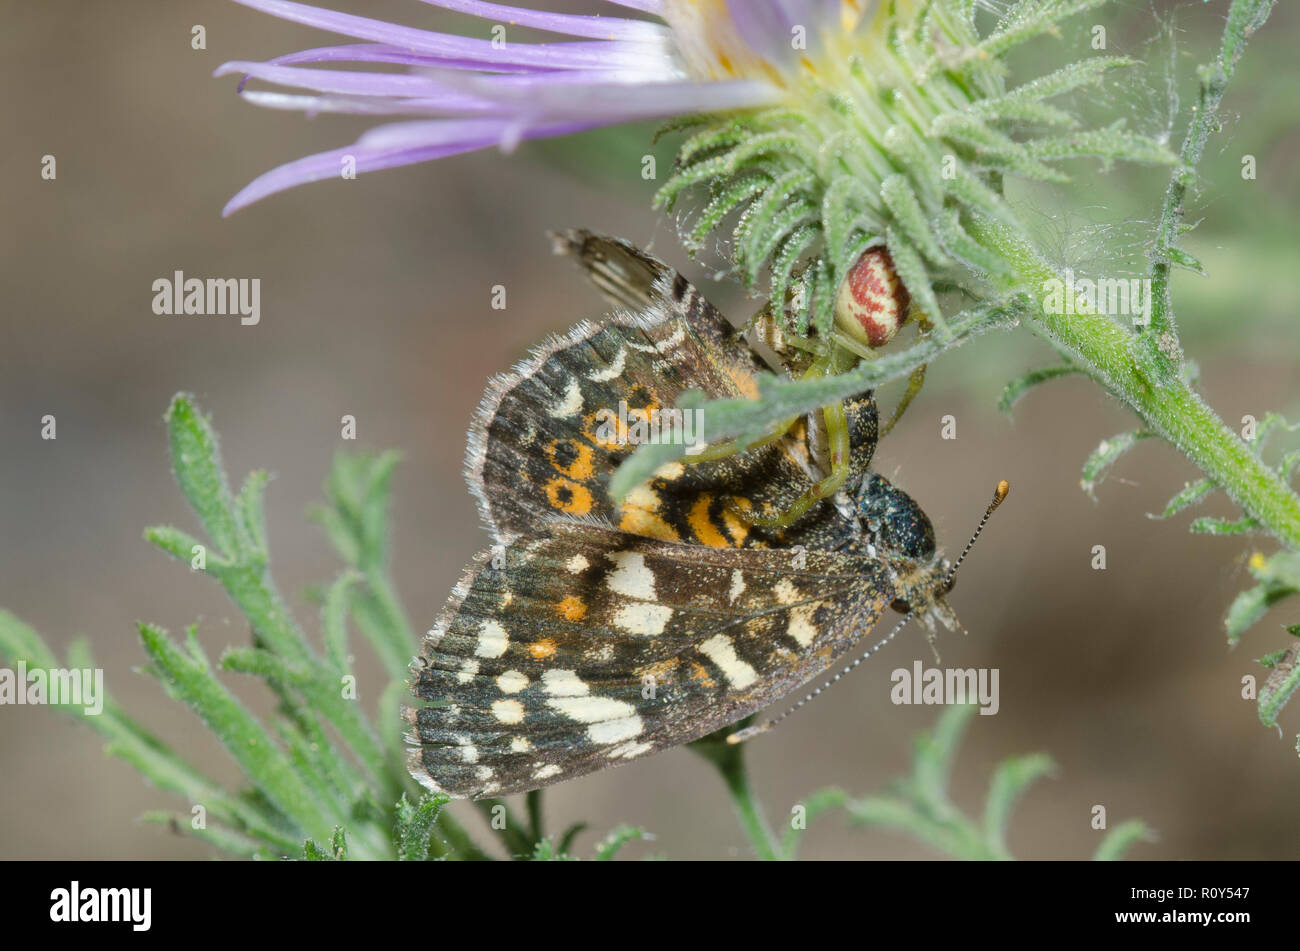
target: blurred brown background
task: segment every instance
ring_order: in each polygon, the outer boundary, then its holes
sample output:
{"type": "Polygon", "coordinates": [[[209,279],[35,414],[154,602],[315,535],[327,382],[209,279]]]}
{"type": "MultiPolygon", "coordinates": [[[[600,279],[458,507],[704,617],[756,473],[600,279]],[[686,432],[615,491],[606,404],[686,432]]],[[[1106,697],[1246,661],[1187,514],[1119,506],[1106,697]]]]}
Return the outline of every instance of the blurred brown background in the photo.
{"type": "MultiPolygon", "coordinates": [[[[544,334],[600,312],[600,301],[568,264],[550,258],[544,229],[577,224],[629,237],[702,278],[652,211],[638,177],[641,142],[605,136],[502,156],[492,152],[294,190],[222,221],[219,208],[239,187],[273,164],[352,141],[367,123],[258,110],[237,100],[234,79],[210,80],[215,66],[335,41],[223,2],[3,2],[0,212],[0,601],[61,648],[77,633],[89,636],[112,694],[212,774],[233,782],[238,773],[196,719],[131,668],[143,660],[133,623],[144,618],[177,630],[197,618],[208,651],[247,640],[246,628],[216,587],[153,550],[140,537],[145,524],[196,526],[170,476],[161,414],[174,391],[191,390],[215,419],[233,479],[258,466],[274,472],[267,500],[274,572],[311,631],[316,613],[297,594],[338,569],[318,530],[303,518],[337,449],[341,414],[357,416],[361,446],[404,451],[395,483],[394,573],[415,625],[431,621],[469,555],[486,543],[460,475],[464,429],[484,383],[544,334]],[[193,276],[261,277],[262,322],[154,316],[150,283],[179,269],[193,276]],[[489,309],[491,285],[508,286],[508,310],[489,309]],[[42,415],[57,416],[58,440],[40,440],[42,415]],[[57,181],[40,180],[43,154],[57,156],[57,181]],[[189,48],[194,23],[207,26],[207,50],[189,48]]],[[[1030,791],[1011,828],[1011,849],[1025,858],[1085,858],[1097,844],[1088,810],[1104,803],[1113,822],[1141,816],[1161,837],[1132,851],[1133,858],[1293,858],[1300,854],[1300,764],[1294,749],[1300,711],[1288,711],[1282,738],[1261,727],[1239,688],[1254,659],[1281,646],[1293,613],[1277,610],[1228,653],[1220,618],[1241,586],[1248,541],[1190,536],[1184,524],[1148,520],[1195,472],[1169,448],[1148,442],[1123,460],[1093,502],[1078,489],[1080,463],[1102,438],[1133,427],[1126,411],[1079,379],[1032,391],[1008,421],[993,408],[1003,382],[1053,358],[1026,332],[977,340],[932,366],[931,384],[876,461],[925,505],[949,548],[962,545],[999,477],[1015,487],[961,576],[953,601],[971,635],[940,639],[944,664],[1001,668],[1001,713],[974,720],[955,772],[956,801],[978,813],[989,772],[1001,757],[1040,749],[1056,758],[1059,774],[1030,791]],[[955,442],[938,438],[945,413],[959,420],[955,442]],[[1095,544],[1107,546],[1108,570],[1089,569],[1095,544]]],[[[1292,10],[1280,9],[1250,49],[1229,101],[1240,116],[1212,143],[1206,191],[1191,214],[1207,221],[1187,242],[1211,270],[1211,281],[1180,274],[1176,290],[1187,350],[1202,362],[1204,392],[1226,419],[1298,409],[1300,352],[1294,333],[1297,187],[1292,10]],[[1258,156],[1259,181],[1240,180],[1241,154],[1258,156]]],[[[136,820],[145,810],[179,806],[102,752],[97,734],[44,708],[0,707],[0,858],[208,857],[208,847],[136,820]]],[[[906,769],[910,738],[939,712],[889,703],[890,671],[933,658],[914,630],[818,703],[751,747],[756,786],[777,823],[799,797],[828,784],[872,792],[906,769]]],[[[703,761],[681,749],[557,787],[547,797],[552,828],[583,818],[596,834],[621,821],[647,827],[658,841],[628,851],[684,858],[747,854],[719,781],[703,761]]],[[[1121,171],[1107,178],[1080,164],[1089,212],[1058,218],[1047,195],[1031,198],[1062,258],[1146,233],[1141,222],[1089,236],[1093,225],[1153,217],[1163,175],[1121,171]]],[[[807,857],[929,858],[933,853],[891,832],[851,831],[833,814],[811,829],[807,857]]],[[[1158,4],[1178,11],[1183,104],[1193,64],[1205,60],[1227,4],[1158,4]]],[[[1151,56],[1152,7],[1132,3],[1106,15],[1114,51],[1151,56]]],[[[335,5],[424,27],[467,24],[412,0],[335,5]]],[[[1164,121],[1164,96],[1136,89],[1131,106],[1148,124],[1164,121]]],[[[703,284],[738,319],[754,307],[729,287],[703,284]]],[[[378,667],[363,660],[363,698],[379,689],[378,667]]],[[[1045,57],[1078,56],[1047,43],[1045,57]]]]}

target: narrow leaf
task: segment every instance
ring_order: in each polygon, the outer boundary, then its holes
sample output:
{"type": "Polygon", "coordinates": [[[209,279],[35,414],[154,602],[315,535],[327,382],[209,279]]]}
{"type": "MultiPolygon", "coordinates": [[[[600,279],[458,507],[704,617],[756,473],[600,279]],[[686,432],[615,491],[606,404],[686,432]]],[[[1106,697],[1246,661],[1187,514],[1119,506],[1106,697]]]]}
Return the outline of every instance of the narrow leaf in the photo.
{"type": "Polygon", "coordinates": [[[996,407],[1003,413],[1010,414],[1013,407],[1026,392],[1036,385],[1082,371],[1074,365],[1061,365],[1029,372],[1005,385],[996,407]]]}

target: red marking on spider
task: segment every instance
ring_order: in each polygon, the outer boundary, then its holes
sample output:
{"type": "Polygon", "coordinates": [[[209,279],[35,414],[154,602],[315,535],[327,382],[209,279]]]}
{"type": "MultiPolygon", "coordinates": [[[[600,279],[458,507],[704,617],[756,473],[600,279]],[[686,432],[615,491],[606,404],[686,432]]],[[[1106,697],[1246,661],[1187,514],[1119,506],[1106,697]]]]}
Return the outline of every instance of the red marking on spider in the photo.
{"type": "Polygon", "coordinates": [[[866,250],[851,268],[838,293],[835,308],[836,323],[845,332],[872,348],[882,347],[896,334],[906,320],[911,297],[899,278],[889,254],[883,247],[866,250]]]}

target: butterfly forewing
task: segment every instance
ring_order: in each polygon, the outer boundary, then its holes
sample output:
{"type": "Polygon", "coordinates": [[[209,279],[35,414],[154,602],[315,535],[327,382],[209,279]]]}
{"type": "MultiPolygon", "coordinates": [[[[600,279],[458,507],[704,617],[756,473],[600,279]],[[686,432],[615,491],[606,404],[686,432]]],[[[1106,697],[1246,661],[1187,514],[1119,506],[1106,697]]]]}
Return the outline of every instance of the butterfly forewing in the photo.
{"type": "Polygon", "coordinates": [[[815,551],[713,549],[656,541],[585,520],[562,520],[513,542],[496,568],[487,552],[472,567],[427,639],[413,677],[414,693],[429,705],[409,711],[412,771],[426,786],[456,796],[496,795],[536,788],[695,739],[758,710],[819,673],[873,625],[895,594],[880,562],[868,557],[815,551]]]}

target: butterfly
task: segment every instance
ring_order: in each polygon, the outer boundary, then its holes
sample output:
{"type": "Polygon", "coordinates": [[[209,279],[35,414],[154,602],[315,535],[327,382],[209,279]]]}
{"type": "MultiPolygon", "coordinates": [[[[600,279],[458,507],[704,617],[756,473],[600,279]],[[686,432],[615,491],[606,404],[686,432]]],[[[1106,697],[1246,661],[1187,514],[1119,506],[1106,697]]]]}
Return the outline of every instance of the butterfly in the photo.
{"type": "MultiPolygon", "coordinates": [[[[678,272],[625,241],[581,231],[553,235],[557,251],[572,256],[617,309],[602,322],[583,322],[544,343],[509,372],[491,380],[468,433],[466,480],[495,544],[474,558],[424,639],[410,679],[416,703],[406,709],[409,770],[425,787],[457,798],[493,796],[532,790],[698,739],[761,710],[828,669],[892,607],[927,624],[958,625],[945,599],[953,566],[937,552],[932,523],[913,499],[869,468],[877,437],[877,412],[870,391],[843,403],[849,475],[835,495],[817,500],[788,525],[769,518],[805,498],[830,467],[825,417],[811,413],[763,444],[714,457],[703,440],[697,456],[666,464],[618,503],[607,492],[610,476],[644,436],[691,389],[712,398],[757,397],[760,376],[774,371],[755,347],[678,272]]],[[[798,355],[785,353],[778,371],[789,372],[798,355]]]]}

